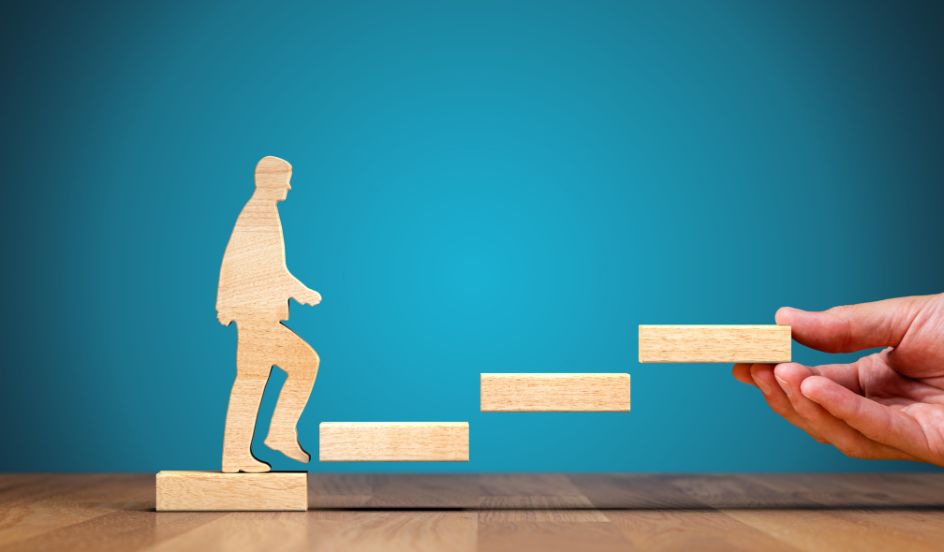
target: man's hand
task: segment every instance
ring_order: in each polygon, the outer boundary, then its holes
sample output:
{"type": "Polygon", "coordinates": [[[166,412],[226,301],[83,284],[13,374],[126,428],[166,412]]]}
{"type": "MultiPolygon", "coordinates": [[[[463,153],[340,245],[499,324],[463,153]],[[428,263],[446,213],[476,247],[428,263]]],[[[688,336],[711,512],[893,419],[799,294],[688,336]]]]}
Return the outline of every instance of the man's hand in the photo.
{"type": "Polygon", "coordinates": [[[304,286],[301,287],[303,288],[292,297],[300,304],[313,306],[319,304],[322,298],[320,293],[304,286]]]}
{"type": "Polygon", "coordinates": [[[776,313],[776,323],[792,326],[794,340],[815,349],[832,353],[843,353],[887,346],[883,351],[866,356],[850,364],[832,364],[810,367],[795,363],[773,365],[757,364],[734,365],[733,374],[739,380],[759,387],[773,410],[820,442],[832,444],[848,456],[858,458],[919,460],[944,466],[944,294],[910,297],[833,308],[822,312],[808,312],[784,307],[776,313]]]}
{"type": "Polygon", "coordinates": [[[232,315],[229,312],[217,310],[217,315],[218,321],[224,326],[229,326],[234,319],[232,315]]]}

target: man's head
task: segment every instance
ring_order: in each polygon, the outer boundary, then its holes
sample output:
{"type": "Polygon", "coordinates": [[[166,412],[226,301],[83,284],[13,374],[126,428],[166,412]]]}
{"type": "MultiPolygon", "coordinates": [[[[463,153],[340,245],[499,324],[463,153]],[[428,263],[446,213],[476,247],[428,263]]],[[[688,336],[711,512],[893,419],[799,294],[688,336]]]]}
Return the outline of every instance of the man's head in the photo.
{"type": "Polygon", "coordinates": [[[286,198],[288,191],[291,187],[290,182],[292,172],[292,168],[290,164],[284,160],[273,156],[266,156],[259,161],[255,169],[255,182],[257,193],[264,194],[265,197],[281,201],[286,198]]]}

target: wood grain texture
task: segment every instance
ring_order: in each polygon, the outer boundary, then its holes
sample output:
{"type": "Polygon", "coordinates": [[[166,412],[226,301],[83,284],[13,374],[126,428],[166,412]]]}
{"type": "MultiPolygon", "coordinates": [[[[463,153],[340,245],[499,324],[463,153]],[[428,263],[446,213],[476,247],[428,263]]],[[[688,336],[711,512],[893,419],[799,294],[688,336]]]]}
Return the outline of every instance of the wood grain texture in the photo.
{"type": "Polygon", "coordinates": [[[0,475],[0,551],[149,551],[264,550],[268,552],[319,550],[465,551],[539,550],[543,551],[712,550],[939,550],[944,534],[944,472],[906,473],[701,475],[645,474],[309,474],[309,490],[314,510],[299,512],[155,512],[154,477],[143,475],[106,475],[16,474],[0,475]]]}
{"type": "Polygon", "coordinates": [[[255,170],[255,191],[240,213],[226,247],[220,271],[216,308],[219,322],[225,326],[236,322],[238,336],[235,380],[231,390],[224,435],[222,462],[222,472],[267,472],[270,466],[253,457],[250,447],[262,396],[273,367],[277,366],[287,373],[287,379],[281,388],[264,444],[299,462],[307,463],[311,458],[298,442],[296,426],[313,388],[320,361],[314,349],[281,322],[289,318],[289,300],[294,299],[301,304],[316,305],[322,300],[320,294],[301,283],[287,268],[283,233],[277,204],[287,198],[292,171],[291,165],[279,158],[268,156],[259,161],[255,170]]]}
{"type": "Polygon", "coordinates": [[[244,473],[225,473],[190,471],[161,471],[156,476],[155,506],[158,511],[306,511],[308,506],[308,473],[302,472],[244,473]]]}
{"type": "Polygon", "coordinates": [[[630,375],[623,373],[482,373],[480,380],[480,407],[482,412],[574,412],[611,411],[628,412],[630,408],[630,375]]]}
{"type": "Polygon", "coordinates": [[[791,361],[791,327],[778,325],[639,325],[639,363],[779,363],[791,361]]]}
{"type": "Polygon", "coordinates": [[[322,422],[320,426],[320,461],[469,461],[469,426],[467,422],[322,422]]]}

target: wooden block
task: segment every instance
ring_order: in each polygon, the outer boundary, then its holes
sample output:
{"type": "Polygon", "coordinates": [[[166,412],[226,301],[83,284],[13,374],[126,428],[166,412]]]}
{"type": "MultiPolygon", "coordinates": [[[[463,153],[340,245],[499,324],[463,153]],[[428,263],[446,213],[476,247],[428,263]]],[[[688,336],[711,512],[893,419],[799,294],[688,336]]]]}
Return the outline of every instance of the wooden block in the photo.
{"type": "Polygon", "coordinates": [[[791,327],[780,325],[639,325],[639,362],[646,363],[778,363],[791,362],[791,327]]]}
{"type": "Polygon", "coordinates": [[[625,373],[482,373],[481,378],[480,402],[482,412],[539,412],[617,411],[626,412],[630,411],[630,375],[625,373]]]}
{"type": "Polygon", "coordinates": [[[160,471],[156,477],[156,510],[161,511],[305,511],[308,507],[307,472],[231,473],[193,471],[160,471]]]}
{"type": "Polygon", "coordinates": [[[469,426],[467,422],[321,422],[320,427],[320,461],[469,461],[469,426]]]}

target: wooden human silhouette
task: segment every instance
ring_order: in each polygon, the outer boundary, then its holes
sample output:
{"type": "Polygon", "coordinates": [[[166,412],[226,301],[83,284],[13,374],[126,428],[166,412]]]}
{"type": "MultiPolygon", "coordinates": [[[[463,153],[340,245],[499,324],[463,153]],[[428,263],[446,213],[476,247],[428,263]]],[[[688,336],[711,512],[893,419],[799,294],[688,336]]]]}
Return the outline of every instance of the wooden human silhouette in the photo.
{"type": "Polygon", "coordinates": [[[286,265],[283,233],[276,203],[285,200],[290,187],[292,166],[281,158],[266,156],[259,161],[255,170],[255,191],[240,213],[227,245],[221,266],[216,307],[219,322],[226,326],[235,321],[238,333],[236,378],[231,391],[225,426],[222,461],[222,472],[267,472],[271,467],[252,456],[251,444],[262,395],[273,366],[277,366],[288,374],[275,406],[265,445],[305,464],[311,459],[298,442],[296,425],[312,391],[319,365],[319,357],[312,347],[282,323],[289,318],[289,298],[302,304],[315,305],[321,301],[320,294],[304,285],[290,273],[286,265]]]}

